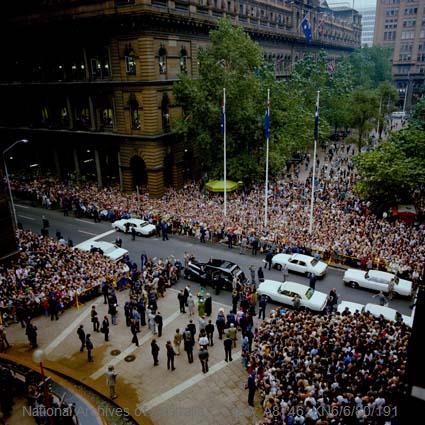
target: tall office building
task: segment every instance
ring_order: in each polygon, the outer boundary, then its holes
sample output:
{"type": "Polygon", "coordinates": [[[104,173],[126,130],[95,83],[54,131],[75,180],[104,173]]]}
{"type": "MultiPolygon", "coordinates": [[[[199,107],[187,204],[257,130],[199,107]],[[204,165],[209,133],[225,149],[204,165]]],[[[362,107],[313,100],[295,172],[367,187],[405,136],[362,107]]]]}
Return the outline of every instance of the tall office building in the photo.
{"type": "Polygon", "coordinates": [[[376,14],[376,7],[374,6],[372,7],[358,7],[357,10],[361,14],[362,18],[362,24],[361,43],[362,47],[366,46],[370,47],[373,45],[376,14]]]}
{"type": "Polygon", "coordinates": [[[421,91],[421,87],[424,83],[425,69],[425,0],[378,0],[377,5],[374,44],[392,48],[393,52],[392,68],[393,80],[399,92],[400,98],[400,107],[409,110],[415,102],[421,91]]]}
{"type": "Polygon", "coordinates": [[[289,75],[295,63],[306,54],[324,49],[332,62],[360,46],[361,23],[359,14],[353,11],[340,13],[321,6],[319,0],[20,0],[15,0],[4,10],[1,29],[4,42],[0,72],[0,133],[4,142],[24,138],[31,140],[21,158],[21,166],[25,154],[43,170],[48,166],[57,175],[92,175],[100,186],[118,181],[124,190],[133,190],[136,186],[154,196],[160,196],[167,186],[181,187],[185,180],[199,176],[195,151],[190,141],[179,138],[173,130],[182,113],[173,96],[173,86],[182,72],[196,78],[198,71],[197,53],[208,45],[208,32],[215,27],[219,18],[227,17],[236,25],[242,26],[263,48],[265,59],[273,64],[277,78],[284,78],[289,75]],[[312,43],[307,43],[300,24],[306,14],[311,24],[313,37],[312,43]]]}

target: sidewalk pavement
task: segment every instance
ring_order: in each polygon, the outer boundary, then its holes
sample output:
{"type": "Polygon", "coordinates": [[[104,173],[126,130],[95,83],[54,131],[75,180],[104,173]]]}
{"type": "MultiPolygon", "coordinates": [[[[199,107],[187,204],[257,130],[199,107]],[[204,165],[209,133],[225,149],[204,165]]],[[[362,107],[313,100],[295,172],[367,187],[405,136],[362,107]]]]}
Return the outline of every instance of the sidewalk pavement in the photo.
{"type": "MultiPolygon", "coordinates": [[[[150,348],[153,333],[145,326],[138,335],[140,348],[131,343],[132,335],[125,323],[123,306],[128,297],[128,290],[117,292],[119,307],[118,326],[110,326],[109,342],[105,342],[103,333],[93,332],[88,312],[95,304],[100,322],[107,313],[107,305],[103,304],[102,296],[82,306],[65,311],[58,321],[51,321],[49,317],[40,317],[33,320],[38,329],[38,345],[46,351],[45,369],[57,372],[81,382],[108,397],[109,393],[104,372],[109,364],[113,364],[118,375],[116,405],[128,410],[137,422],[143,424],[168,425],[175,424],[178,417],[187,425],[255,424],[262,416],[261,408],[253,409],[247,403],[247,390],[243,389],[248,377],[240,361],[240,340],[234,350],[234,360],[228,363],[224,362],[224,347],[215,330],[213,347],[209,347],[209,372],[203,375],[197,354],[199,345],[195,346],[193,363],[189,364],[182,344],[181,355],[175,357],[175,371],[167,371],[165,343],[172,340],[177,327],[182,333],[189,320],[189,315],[180,313],[177,298],[177,291],[172,288],[167,290],[165,297],[159,299],[158,306],[164,319],[163,336],[155,339],[160,347],[159,366],[154,368],[150,348]],[[83,324],[86,332],[92,334],[94,363],[87,362],[87,353],[79,351],[80,343],[76,333],[79,324],[83,324]],[[135,357],[133,361],[128,362],[123,358],[131,355],[135,357]],[[120,350],[121,355],[111,355],[111,350],[120,350]]],[[[12,359],[31,361],[32,350],[29,345],[24,331],[18,323],[7,328],[7,335],[12,347],[7,353],[12,359]]],[[[225,315],[232,307],[213,302],[213,311],[210,318],[214,324],[219,308],[224,308],[225,315]]],[[[196,341],[199,331],[197,312],[193,318],[197,328],[196,341]]],[[[196,299],[196,287],[192,285],[194,294],[196,299]]]]}

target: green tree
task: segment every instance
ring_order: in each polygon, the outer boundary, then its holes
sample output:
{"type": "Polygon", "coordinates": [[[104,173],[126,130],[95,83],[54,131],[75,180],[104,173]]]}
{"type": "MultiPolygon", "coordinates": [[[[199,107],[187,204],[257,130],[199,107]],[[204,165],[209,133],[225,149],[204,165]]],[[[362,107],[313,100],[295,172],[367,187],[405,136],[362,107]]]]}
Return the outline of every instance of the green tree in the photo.
{"type": "MultiPolygon", "coordinates": [[[[265,162],[265,142],[263,122],[266,105],[267,88],[271,94],[270,174],[280,174],[287,159],[296,151],[303,151],[313,140],[314,103],[307,104],[302,96],[302,92],[292,88],[288,82],[276,82],[273,70],[264,63],[262,49],[239,27],[233,27],[229,20],[220,20],[217,29],[210,32],[210,45],[198,54],[199,66],[199,78],[193,79],[186,75],[180,75],[180,81],[173,86],[177,102],[182,106],[184,117],[177,125],[177,132],[184,135],[198,147],[202,160],[201,166],[208,172],[210,178],[220,178],[223,174],[223,136],[220,130],[220,108],[223,98],[223,87],[226,88],[227,160],[228,177],[246,182],[262,180],[264,176],[265,162]]],[[[322,132],[328,129],[324,119],[320,126],[322,132]]]]}
{"type": "Polygon", "coordinates": [[[415,106],[411,119],[409,121],[409,126],[412,127],[425,130],[425,98],[423,95],[418,101],[415,106]]]}
{"type": "Polygon", "coordinates": [[[357,155],[355,159],[356,168],[360,178],[354,189],[362,199],[371,201],[374,208],[380,210],[399,202],[411,202],[413,193],[425,183],[425,135],[423,131],[415,130],[404,130],[392,136],[390,140],[379,145],[375,150],[357,155]]]}
{"type": "Polygon", "coordinates": [[[355,87],[377,88],[381,82],[391,81],[391,67],[392,51],[391,49],[378,46],[371,47],[364,47],[352,53],[349,58],[350,63],[352,67],[355,87]]]}
{"type": "Polygon", "coordinates": [[[351,65],[346,61],[337,64],[332,71],[329,65],[326,52],[322,51],[317,55],[306,55],[295,67],[295,69],[289,81],[288,88],[289,92],[296,93],[308,109],[314,109],[317,91],[320,90],[320,119],[323,136],[329,134],[329,125],[333,126],[335,130],[339,127],[346,127],[349,123],[349,96],[353,88],[351,73],[351,65]]]}
{"type": "Polygon", "coordinates": [[[384,129],[385,121],[385,117],[396,109],[395,105],[398,99],[398,94],[396,88],[388,82],[382,82],[377,89],[377,95],[379,99],[379,107],[377,119],[378,119],[378,129],[379,139],[381,139],[382,132],[384,129]]]}
{"type": "Polygon", "coordinates": [[[373,127],[374,123],[378,116],[379,104],[378,98],[375,92],[363,89],[355,89],[351,95],[350,110],[350,123],[353,128],[357,129],[358,135],[358,148],[360,152],[363,145],[363,138],[373,127]]]}

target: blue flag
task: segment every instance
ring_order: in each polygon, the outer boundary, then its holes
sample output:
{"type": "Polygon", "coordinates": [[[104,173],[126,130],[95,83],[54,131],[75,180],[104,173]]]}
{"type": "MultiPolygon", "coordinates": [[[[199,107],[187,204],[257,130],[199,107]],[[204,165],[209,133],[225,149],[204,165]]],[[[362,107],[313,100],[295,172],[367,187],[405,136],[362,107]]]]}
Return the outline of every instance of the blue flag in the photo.
{"type": "Polygon", "coordinates": [[[307,17],[307,15],[305,15],[301,23],[302,28],[306,39],[307,43],[311,43],[312,39],[312,32],[311,25],[307,17]]]}
{"type": "Polygon", "coordinates": [[[264,126],[265,138],[268,139],[270,135],[270,119],[269,108],[267,108],[265,113],[264,120],[264,126]]]}
{"type": "Polygon", "coordinates": [[[224,134],[225,120],[225,107],[224,102],[221,107],[220,121],[220,125],[221,133],[224,134]]]}

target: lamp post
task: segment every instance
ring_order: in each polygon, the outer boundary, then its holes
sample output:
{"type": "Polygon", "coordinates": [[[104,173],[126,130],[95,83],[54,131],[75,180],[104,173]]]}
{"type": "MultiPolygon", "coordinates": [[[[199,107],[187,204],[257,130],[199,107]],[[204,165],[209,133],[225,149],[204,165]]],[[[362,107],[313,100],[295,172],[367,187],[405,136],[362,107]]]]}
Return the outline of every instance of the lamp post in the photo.
{"type": "Polygon", "coordinates": [[[25,144],[29,142],[26,138],[21,140],[15,141],[14,143],[3,151],[3,159],[5,174],[7,182],[10,200],[11,207],[13,215],[15,230],[17,226],[17,219],[15,207],[14,203],[11,189],[9,176],[7,167],[6,158],[5,156],[8,151],[18,144],[23,143],[25,144]]]}

